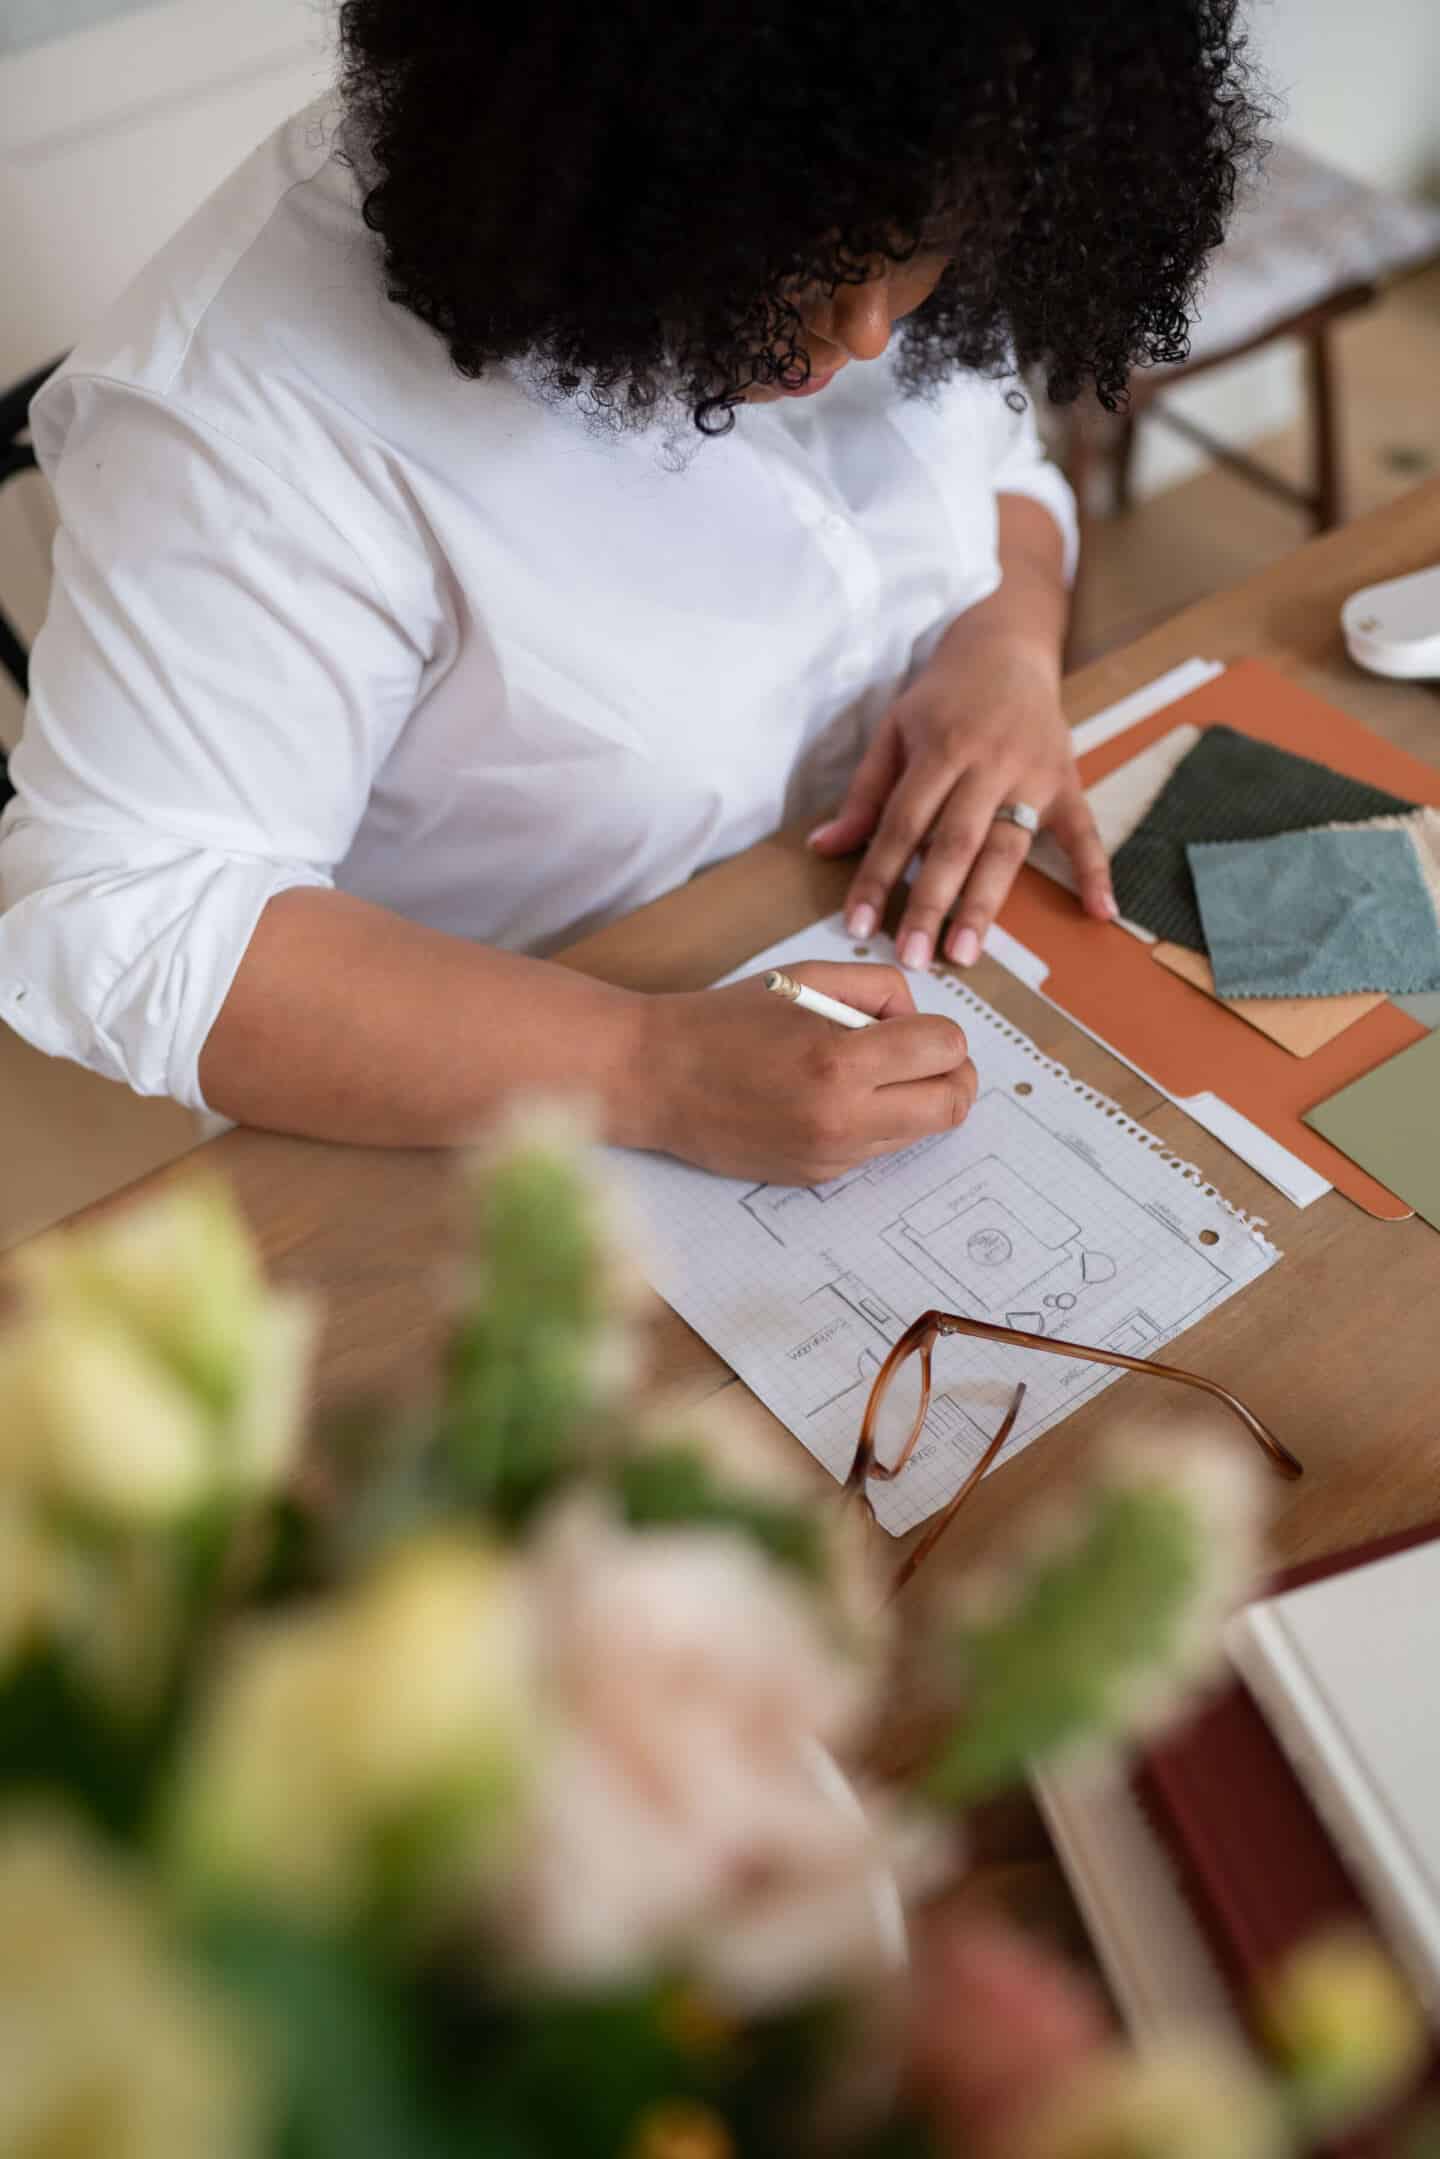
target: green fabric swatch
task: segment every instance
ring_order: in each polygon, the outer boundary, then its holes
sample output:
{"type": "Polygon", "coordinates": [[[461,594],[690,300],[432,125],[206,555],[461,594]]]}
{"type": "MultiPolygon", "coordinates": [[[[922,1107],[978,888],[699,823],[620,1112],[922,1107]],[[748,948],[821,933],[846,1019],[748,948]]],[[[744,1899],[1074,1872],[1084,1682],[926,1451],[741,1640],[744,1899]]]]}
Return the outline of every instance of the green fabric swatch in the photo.
{"type": "Polygon", "coordinates": [[[1116,852],[1111,868],[1120,914],[1161,938],[1201,952],[1207,949],[1185,849],[1192,843],[1255,840],[1333,823],[1354,822],[1408,810],[1415,806],[1317,763],[1224,727],[1209,728],[1178,766],[1142,822],[1116,852]]]}
{"type": "Polygon", "coordinates": [[[1440,1230],[1440,1035],[1437,1031],[1305,1113],[1304,1122],[1336,1146],[1366,1172],[1407,1202],[1430,1224],[1440,1230]]]}

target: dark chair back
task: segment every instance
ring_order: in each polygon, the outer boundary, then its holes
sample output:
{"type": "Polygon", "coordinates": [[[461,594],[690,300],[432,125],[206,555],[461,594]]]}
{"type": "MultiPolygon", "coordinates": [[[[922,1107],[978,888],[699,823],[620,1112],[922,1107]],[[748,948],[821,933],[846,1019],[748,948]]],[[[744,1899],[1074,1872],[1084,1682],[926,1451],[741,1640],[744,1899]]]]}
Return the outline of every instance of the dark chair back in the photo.
{"type": "MultiPolygon", "coordinates": [[[[40,368],[0,396],[0,487],[36,466],[36,458],[28,438],[28,414],[30,402],[60,363],[57,359],[40,368]]],[[[0,607],[0,664],[12,679],[23,698],[28,694],[29,655],[7,614],[0,607]]],[[[10,783],[4,751],[0,747],[0,811],[15,792],[10,783]]]]}

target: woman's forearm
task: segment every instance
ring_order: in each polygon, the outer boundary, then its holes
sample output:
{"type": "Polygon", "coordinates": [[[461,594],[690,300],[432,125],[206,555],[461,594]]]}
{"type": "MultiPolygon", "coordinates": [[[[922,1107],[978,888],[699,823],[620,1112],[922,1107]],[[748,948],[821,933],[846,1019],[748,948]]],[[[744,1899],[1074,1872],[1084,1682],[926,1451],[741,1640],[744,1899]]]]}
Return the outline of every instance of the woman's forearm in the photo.
{"type": "Polygon", "coordinates": [[[286,891],[266,906],[200,1060],[200,1087],[210,1107],[239,1122],[307,1136],[378,1145],[446,1145],[467,1138],[503,1099],[519,1091],[580,1091],[599,1102],[607,1139],[632,1146],[655,1143],[647,1124],[641,1036],[649,1000],[546,962],[477,945],[415,924],[345,894],[308,888],[286,891]]]}

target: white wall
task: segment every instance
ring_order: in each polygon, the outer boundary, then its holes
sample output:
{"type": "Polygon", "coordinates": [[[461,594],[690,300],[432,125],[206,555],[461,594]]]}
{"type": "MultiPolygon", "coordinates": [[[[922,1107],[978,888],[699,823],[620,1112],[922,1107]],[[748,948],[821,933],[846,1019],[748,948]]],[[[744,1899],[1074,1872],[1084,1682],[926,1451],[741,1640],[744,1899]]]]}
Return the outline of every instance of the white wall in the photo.
{"type": "Polygon", "coordinates": [[[134,12],[148,4],[150,0],[4,0],[0,8],[0,54],[14,53],[120,15],[134,12]]]}
{"type": "MultiPolygon", "coordinates": [[[[0,380],[7,384],[65,349],[215,185],[279,122],[314,96],[330,77],[327,0],[170,0],[0,58],[0,380]]],[[[7,610],[31,635],[42,614],[51,531],[44,483],[27,477],[0,496],[0,581],[7,610]]],[[[7,681],[0,681],[0,741],[11,738],[19,715],[7,681]]]]}
{"type": "Polygon", "coordinates": [[[1257,48],[1289,108],[1287,130],[1314,150],[1377,184],[1418,192],[1440,185],[1440,4],[1435,0],[1257,0],[1252,17],[1257,48]]]}
{"type": "MultiPolygon", "coordinates": [[[[1440,192],[1440,0],[1251,0],[1249,11],[1253,51],[1281,106],[1277,129],[1369,183],[1412,192],[1440,192]]],[[[1292,348],[1275,346],[1172,395],[1175,407],[1223,438],[1240,445],[1285,427],[1301,410],[1301,359],[1292,348]]],[[[1138,492],[1152,493],[1204,468],[1205,454],[1158,427],[1142,430],[1136,480],[1138,492]]]]}
{"type": "Polygon", "coordinates": [[[264,134],[315,93],[329,74],[324,42],[328,16],[313,0],[170,0],[0,61],[0,245],[6,306],[0,317],[0,379],[6,380],[67,344],[264,134]]]}

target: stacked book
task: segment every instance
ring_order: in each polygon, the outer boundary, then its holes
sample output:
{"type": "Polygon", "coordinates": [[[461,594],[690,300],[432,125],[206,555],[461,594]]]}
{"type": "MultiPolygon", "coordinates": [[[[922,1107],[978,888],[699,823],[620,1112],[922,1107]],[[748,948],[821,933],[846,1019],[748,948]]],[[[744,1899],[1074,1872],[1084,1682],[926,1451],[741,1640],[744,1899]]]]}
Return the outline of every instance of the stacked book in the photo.
{"type": "MultiPolygon", "coordinates": [[[[1232,1621],[1227,1642],[1234,1679],[1195,1716],[1137,1760],[1111,1760],[1040,1778],[1038,1795],[1117,2003],[1139,2043],[1200,2025],[1263,2047],[1254,2007],[1258,1983],[1297,1947],[1339,1926],[1363,1925],[1381,1934],[1440,2028],[1440,1523],[1355,1550],[1293,1569],[1232,1621]]],[[[1440,2089],[1439,2048],[1431,2088],[1440,2089]]]]}

